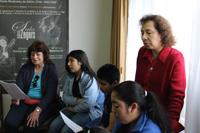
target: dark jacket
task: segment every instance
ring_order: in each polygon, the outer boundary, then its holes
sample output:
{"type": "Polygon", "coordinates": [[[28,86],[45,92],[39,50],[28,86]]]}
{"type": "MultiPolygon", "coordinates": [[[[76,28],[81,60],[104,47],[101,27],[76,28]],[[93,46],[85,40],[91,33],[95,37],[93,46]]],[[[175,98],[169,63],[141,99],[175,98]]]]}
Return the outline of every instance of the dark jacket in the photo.
{"type": "MultiPolygon", "coordinates": [[[[44,109],[56,100],[57,94],[58,77],[57,74],[55,65],[52,63],[48,63],[46,64],[45,64],[42,72],[41,85],[42,98],[40,103],[37,105],[41,108],[44,109]]],[[[34,64],[30,63],[26,63],[28,64],[23,65],[20,70],[16,80],[16,84],[27,94],[31,83],[32,78],[34,74],[34,64]]]]}

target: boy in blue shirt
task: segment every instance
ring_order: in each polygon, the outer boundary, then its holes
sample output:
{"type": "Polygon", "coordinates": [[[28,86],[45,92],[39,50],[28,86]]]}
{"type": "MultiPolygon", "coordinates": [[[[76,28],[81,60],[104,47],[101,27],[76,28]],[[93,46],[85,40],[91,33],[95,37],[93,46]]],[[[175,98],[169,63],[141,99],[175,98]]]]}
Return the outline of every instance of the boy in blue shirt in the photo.
{"type": "Polygon", "coordinates": [[[97,72],[97,76],[100,86],[101,90],[103,91],[105,95],[104,108],[102,119],[100,125],[109,130],[110,132],[112,129],[115,121],[115,117],[113,113],[112,114],[112,109],[111,96],[112,88],[119,84],[120,78],[120,74],[119,70],[115,65],[109,64],[105,64],[99,68],[97,72]]]}

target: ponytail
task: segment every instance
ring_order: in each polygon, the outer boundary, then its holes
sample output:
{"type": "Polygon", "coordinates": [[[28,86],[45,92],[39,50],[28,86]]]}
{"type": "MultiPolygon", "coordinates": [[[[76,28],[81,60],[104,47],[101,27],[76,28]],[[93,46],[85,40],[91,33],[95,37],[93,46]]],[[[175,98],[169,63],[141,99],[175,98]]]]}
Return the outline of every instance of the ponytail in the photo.
{"type": "Polygon", "coordinates": [[[159,103],[155,96],[153,92],[149,92],[145,91],[141,85],[136,82],[132,81],[125,81],[114,87],[113,91],[115,91],[118,98],[127,104],[127,106],[131,106],[133,102],[134,103],[137,103],[139,106],[139,111],[144,112],[146,112],[148,117],[155,123],[159,126],[162,132],[163,133],[171,133],[171,130],[169,125],[168,118],[166,115],[167,114],[159,103]]]}
{"type": "Polygon", "coordinates": [[[159,126],[162,132],[163,133],[171,133],[171,129],[169,125],[168,117],[166,116],[167,112],[166,114],[164,110],[158,101],[154,93],[153,92],[149,92],[145,91],[146,96],[145,94],[146,102],[145,107],[148,117],[159,126]]]}

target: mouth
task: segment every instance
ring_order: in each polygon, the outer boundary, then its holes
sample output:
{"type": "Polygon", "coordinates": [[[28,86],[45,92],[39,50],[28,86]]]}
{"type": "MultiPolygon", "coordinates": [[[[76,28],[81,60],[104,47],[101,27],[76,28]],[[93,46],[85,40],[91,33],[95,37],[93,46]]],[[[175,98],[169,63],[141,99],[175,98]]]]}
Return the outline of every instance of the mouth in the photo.
{"type": "Polygon", "coordinates": [[[32,60],[33,63],[37,62],[37,60],[32,60]]]}
{"type": "Polygon", "coordinates": [[[145,47],[150,47],[152,45],[150,43],[144,42],[143,43],[145,47]]]}
{"type": "Polygon", "coordinates": [[[70,71],[72,71],[74,69],[71,67],[69,67],[70,71]]]}
{"type": "Polygon", "coordinates": [[[145,41],[142,43],[145,45],[150,45],[150,43],[145,41]]]}

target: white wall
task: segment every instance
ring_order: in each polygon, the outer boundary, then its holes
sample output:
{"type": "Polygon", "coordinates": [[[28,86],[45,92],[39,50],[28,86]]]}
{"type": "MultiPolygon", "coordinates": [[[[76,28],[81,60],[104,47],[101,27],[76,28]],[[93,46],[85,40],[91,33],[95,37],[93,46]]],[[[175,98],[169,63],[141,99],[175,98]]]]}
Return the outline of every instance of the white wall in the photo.
{"type": "Polygon", "coordinates": [[[95,71],[102,65],[110,62],[110,45],[111,27],[112,5],[112,0],[69,0],[69,51],[76,49],[80,49],[84,50],[87,54],[91,65],[95,71]]]}

